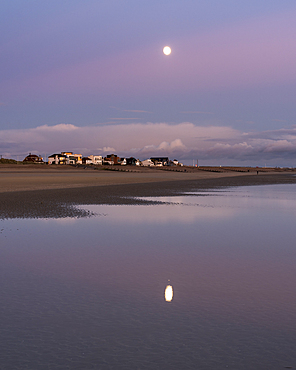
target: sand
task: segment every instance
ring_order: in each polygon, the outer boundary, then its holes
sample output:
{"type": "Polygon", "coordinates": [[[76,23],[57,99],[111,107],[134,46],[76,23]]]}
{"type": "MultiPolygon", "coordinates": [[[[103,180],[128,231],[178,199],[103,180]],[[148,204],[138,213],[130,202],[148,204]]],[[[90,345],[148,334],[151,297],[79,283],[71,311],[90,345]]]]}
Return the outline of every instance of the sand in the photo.
{"type": "Polygon", "coordinates": [[[136,199],[132,197],[175,195],[190,191],[219,188],[233,186],[243,186],[285,183],[296,183],[296,171],[291,170],[242,168],[204,168],[182,167],[166,169],[157,169],[130,167],[112,167],[106,168],[59,166],[31,165],[0,165],[0,218],[39,217],[45,218],[52,217],[78,217],[89,216],[88,212],[76,209],[74,205],[89,204],[148,204],[149,202],[136,199]]]}
{"type": "Polygon", "coordinates": [[[239,176],[247,172],[227,171],[219,168],[211,171],[207,170],[198,170],[193,168],[185,167],[174,168],[171,170],[136,167],[134,166],[90,167],[82,166],[78,167],[66,166],[23,165],[0,165],[0,192],[53,189],[71,188],[108,185],[170,181],[183,180],[190,180],[208,178],[218,178],[228,176],[239,176]]]}

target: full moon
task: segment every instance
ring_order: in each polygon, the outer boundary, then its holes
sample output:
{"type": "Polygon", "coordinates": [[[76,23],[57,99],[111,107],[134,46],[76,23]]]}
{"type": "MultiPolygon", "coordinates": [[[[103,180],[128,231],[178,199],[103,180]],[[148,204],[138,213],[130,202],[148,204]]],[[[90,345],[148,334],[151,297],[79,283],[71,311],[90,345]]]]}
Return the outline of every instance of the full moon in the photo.
{"type": "Polygon", "coordinates": [[[171,48],[169,46],[165,46],[163,49],[163,53],[166,55],[170,55],[171,53],[171,48]]]}

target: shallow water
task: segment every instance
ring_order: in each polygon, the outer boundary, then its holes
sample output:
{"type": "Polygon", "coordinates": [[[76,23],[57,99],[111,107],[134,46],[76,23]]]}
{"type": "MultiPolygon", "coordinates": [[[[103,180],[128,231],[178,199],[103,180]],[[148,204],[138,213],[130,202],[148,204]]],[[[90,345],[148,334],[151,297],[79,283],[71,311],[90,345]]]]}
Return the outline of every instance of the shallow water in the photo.
{"type": "Polygon", "coordinates": [[[0,221],[0,277],[1,281],[0,332],[0,369],[273,369],[296,368],[296,276],[295,272],[296,256],[295,240],[296,198],[296,185],[271,185],[258,187],[235,188],[222,191],[195,193],[180,197],[160,198],[165,204],[149,206],[86,206],[98,215],[91,218],[70,219],[20,219],[0,221]],[[168,284],[172,285],[174,294],[171,302],[165,302],[164,291],[168,284]]]}

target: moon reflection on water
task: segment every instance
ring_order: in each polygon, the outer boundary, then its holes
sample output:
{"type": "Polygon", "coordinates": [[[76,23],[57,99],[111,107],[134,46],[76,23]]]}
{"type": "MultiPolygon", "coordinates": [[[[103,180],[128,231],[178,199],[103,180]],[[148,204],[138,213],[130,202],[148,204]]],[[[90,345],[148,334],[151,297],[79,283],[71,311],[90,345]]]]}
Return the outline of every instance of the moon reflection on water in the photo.
{"type": "Polygon", "coordinates": [[[172,301],[173,297],[173,287],[171,285],[167,285],[165,289],[164,295],[165,299],[165,301],[170,302],[172,301]]]}

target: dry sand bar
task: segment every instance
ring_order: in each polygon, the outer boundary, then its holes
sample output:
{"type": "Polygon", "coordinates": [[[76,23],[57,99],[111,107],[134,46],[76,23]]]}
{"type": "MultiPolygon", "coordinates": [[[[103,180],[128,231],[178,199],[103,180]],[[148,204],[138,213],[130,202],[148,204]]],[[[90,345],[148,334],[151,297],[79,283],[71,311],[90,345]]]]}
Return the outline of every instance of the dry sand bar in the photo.
{"type": "Polygon", "coordinates": [[[165,168],[159,169],[113,166],[115,167],[87,167],[28,165],[0,165],[0,218],[15,217],[52,217],[83,216],[87,215],[83,211],[75,209],[74,205],[83,204],[142,204],[148,202],[136,199],[132,197],[175,195],[190,191],[219,188],[223,187],[273,184],[296,183],[296,170],[282,169],[223,167],[202,167],[198,168],[190,167],[165,168]]]}

